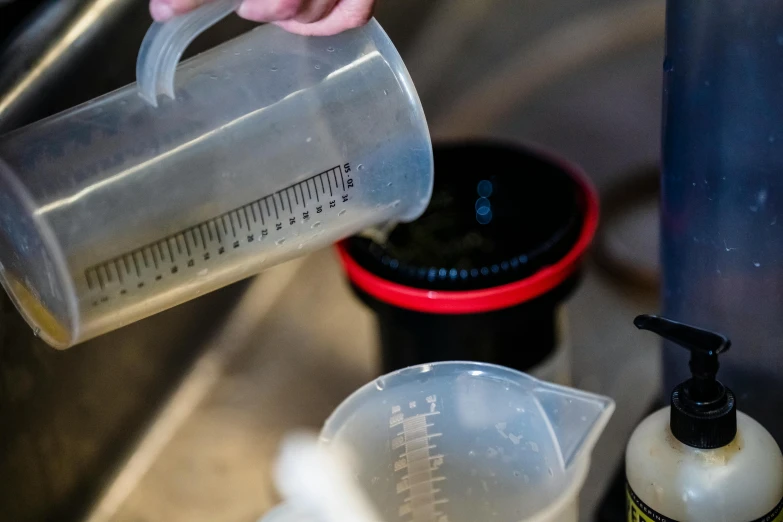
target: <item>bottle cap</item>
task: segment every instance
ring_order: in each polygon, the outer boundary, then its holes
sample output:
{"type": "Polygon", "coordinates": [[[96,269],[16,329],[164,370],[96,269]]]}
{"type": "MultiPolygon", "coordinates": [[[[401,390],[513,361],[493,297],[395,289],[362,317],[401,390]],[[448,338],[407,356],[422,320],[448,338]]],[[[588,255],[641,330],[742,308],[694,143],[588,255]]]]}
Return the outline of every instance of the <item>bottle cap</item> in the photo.
{"type": "Polygon", "coordinates": [[[736,409],[736,399],[734,393],[715,378],[719,367],[718,355],[729,350],[731,343],[728,338],[720,334],[660,317],[649,315],[640,315],[633,322],[638,329],[651,331],[691,352],[689,365],[692,377],[674,388],[671,397],[670,427],[673,435],[684,444],[699,449],[712,449],[726,446],[735,438],[737,430],[736,409]]]}

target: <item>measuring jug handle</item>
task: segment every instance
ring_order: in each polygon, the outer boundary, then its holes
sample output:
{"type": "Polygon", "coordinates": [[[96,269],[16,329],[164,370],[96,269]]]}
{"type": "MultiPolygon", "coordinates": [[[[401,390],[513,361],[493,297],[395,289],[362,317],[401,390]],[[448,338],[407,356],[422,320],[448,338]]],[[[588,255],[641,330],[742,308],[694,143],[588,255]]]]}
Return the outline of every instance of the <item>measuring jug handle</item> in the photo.
{"type": "Polygon", "coordinates": [[[156,22],[152,24],[145,37],[141,46],[137,60],[137,83],[140,96],[152,106],[157,107],[157,97],[162,94],[175,99],[174,78],[177,66],[186,48],[198,35],[236,10],[241,5],[241,0],[215,0],[207,3],[193,11],[176,17],[164,23],[156,22]]]}

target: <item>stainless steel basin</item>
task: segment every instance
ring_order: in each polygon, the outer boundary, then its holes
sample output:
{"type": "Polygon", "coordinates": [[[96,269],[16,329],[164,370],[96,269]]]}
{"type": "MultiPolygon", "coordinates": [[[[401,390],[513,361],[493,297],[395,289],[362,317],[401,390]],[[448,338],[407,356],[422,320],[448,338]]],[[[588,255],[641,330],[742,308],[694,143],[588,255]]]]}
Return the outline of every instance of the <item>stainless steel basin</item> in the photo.
{"type": "MultiPolygon", "coordinates": [[[[374,318],[352,298],[330,251],[288,265],[65,352],[55,352],[37,341],[5,301],[0,348],[0,421],[4,425],[0,463],[1,503],[9,520],[171,521],[254,520],[278,501],[269,474],[279,438],[286,430],[302,426],[316,429],[336,404],[375,373],[374,318]]],[[[587,4],[581,1],[455,0],[440,3],[415,0],[381,1],[376,15],[402,51],[421,96],[435,137],[489,134],[533,141],[551,147],[584,166],[601,190],[610,185],[625,168],[657,160],[664,5],[648,1],[597,0],[587,4]]],[[[653,340],[636,336],[630,321],[636,313],[655,311],[657,300],[613,284],[591,270],[570,308],[575,385],[617,398],[618,411],[596,450],[592,471],[582,498],[583,520],[589,518],[621,456],[627,435],[658,390],[659,355],[653,340]]],[[[47,90],[41,104],[26,109],[16,121],[22,122],[71,105],[133,80],[134,56],[148,23],[144,2],[138,0],[111,33],[111,45],[100,45],[73,63],[56,91],[47,90]]],[[[195,49],[207,47],[249,26],[231,19],[197,41],[195,49]]],[[[648,219],[635,235],[645,246],[658,240],[653,220],[648,219]]]]}
{"type": "MultiPolygon", "coordinates": [[[[0,290],[0,426],[0,471],[2,519],[11,521],[76,520],[83,517],[130,449],[212,334],[229,313],[248,283],[242,283],[64,352],[57,352],[38,340],[0,290]]],[[[50,0],[42,2],[14,3],[0,6],[0,19],[5,30],[15,21],[16,34],[3,33],[5,47],[0,52],[0,129],[7,130],[71,106],[133,81],[136,52],[150,21],[143,2],[120,0],[100,1],[50,0]]],[[[247,29],[251,25],[235,20],[219,26],[191,49],[193,53],[247,29]]]]}

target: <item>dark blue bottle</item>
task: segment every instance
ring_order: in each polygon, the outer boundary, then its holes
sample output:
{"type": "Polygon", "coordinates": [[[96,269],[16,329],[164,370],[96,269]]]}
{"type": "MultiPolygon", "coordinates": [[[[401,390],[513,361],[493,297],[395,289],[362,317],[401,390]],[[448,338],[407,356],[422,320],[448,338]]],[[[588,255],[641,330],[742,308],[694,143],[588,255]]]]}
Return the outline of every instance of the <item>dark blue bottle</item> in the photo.
{"type": "MultiPolygon", "coordinates": [[[[734,352],[721,363],[722,381],[736,392],[738,407],[766,426],[779,443],[783,443],[783,275],[783,5],[773,0],[742,2],[727,0],[669,0],[667,8],[667,37],[664,70],[662,228],[663,297],[665,314],[680,321],[724,332],[734,340],[734,352]]],[[[686,353],[671,346],[664,349],[665,390],[669,390],[689,376],[686,353]]]]}

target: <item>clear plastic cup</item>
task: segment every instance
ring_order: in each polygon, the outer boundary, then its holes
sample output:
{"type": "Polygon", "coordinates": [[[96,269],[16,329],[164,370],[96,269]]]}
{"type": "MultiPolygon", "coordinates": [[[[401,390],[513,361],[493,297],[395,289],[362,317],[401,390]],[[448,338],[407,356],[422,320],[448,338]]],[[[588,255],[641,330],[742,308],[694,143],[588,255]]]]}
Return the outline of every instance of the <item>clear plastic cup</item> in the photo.
{"type": "Polygon", "coordinates": [[[336,443],[351,449],[356,457],[355,472],[380,516],[387,520],[473,522],[486,520],[574,522],[578,521],[578,494],[588,473],[591,451],[615,408],[612,399],[537,380],[528,375],[499,366],[478,363],[448,362],[417,366],[392,373],[361,388],[340,405],[325,424],[320,438],[327,444],[336,443]]]}
{"type": "Polygon", "coordinates": [[[410,221],[424,211],[431,193],[433,165],[430,138],[418,97],[400,56],[375,20],[364,27],[332,37],[311,38],[294,35],[268,24],[180,65],[175,81],[175,99],[160,98],[157,108],[144,101],[133,85],[37,123],[0,137],[0,281],[35,331],[49,344],[62,349],[138,320],[375,225],[397,220],[410,221]]]}

